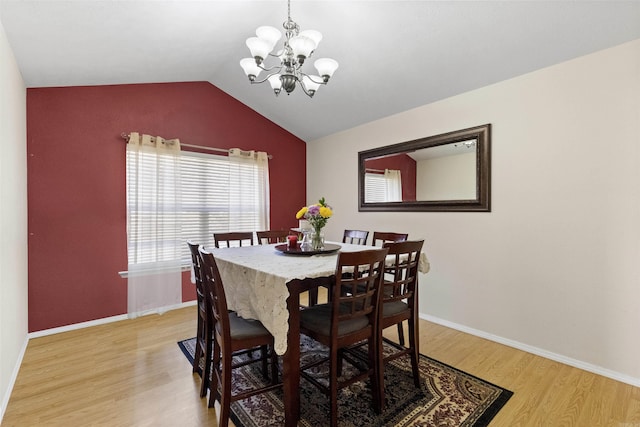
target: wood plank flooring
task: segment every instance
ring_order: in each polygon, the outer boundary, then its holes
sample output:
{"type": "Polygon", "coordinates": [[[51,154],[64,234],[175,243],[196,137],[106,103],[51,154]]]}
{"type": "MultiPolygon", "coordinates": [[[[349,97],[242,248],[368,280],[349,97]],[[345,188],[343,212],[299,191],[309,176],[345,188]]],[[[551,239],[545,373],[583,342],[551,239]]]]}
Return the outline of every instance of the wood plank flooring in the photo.
{"type": "MultiPolygon", "coordinates": [[[[191,374],[191,367],[175,343],[195,335],[196,307],[192,306],[165,313],[32,339],[29,344],[2,423],[3,427],[48,426],[178,426],[191,427],[216,425],[216,410],[207,408],[206,399],[199,399],[199,376],[191,374]]],[[[640,389],[505,346],[421,320],[421,352],[514,392],[514,396],[492,421],[491,427],[543,426],[562,427],[640,427],[640,389]]]]}

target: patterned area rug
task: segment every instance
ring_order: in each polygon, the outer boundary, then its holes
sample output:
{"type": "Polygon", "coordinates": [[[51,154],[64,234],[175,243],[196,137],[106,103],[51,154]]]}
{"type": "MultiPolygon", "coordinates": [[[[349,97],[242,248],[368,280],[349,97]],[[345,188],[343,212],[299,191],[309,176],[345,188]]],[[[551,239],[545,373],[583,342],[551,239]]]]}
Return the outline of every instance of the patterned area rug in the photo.
{"type": "MultiPolygon", "coordinates": [[[[512,396],[512,392],[480,379],[421,354],[420,361],[422,384],[420,389],[414,387],[409,357],[402,357],[385,365],[385,391],[386,407],[383,414],[375,414],[372,408],[372,400],[368,381],[355,383],[339,393],[339,425],[347,427],[412,427],[416,426],[435,427],[485,427],[512,396]]],[[[231,407],[231,418],[237,427],[258,427],[283,425],[284,416],[281,389],[233,403],[231,407]]],[[[301,419],[298,426],[315,427],[327,425],[329,411],[328,398],[307,381],[301,378],[301,419]]],[[[259,362],[234,370],[233,385],[241,389],[264,383],[259,362]]],[[[303,335],[301,346],[303,363],[324,353],[327,349],[303,335]]],[[[195,337],[177,343],[191,364],[195,347],[195,337]]],[[[321,367],[315,374],[319,378],[328,376],[328,370],[321,367]]],[[[385,352],[393,351],[393,344],[385,341],[385,352]]],[[[349,376],[349,369],[355,369],[345,362],[344,374],[349,376]]]]}

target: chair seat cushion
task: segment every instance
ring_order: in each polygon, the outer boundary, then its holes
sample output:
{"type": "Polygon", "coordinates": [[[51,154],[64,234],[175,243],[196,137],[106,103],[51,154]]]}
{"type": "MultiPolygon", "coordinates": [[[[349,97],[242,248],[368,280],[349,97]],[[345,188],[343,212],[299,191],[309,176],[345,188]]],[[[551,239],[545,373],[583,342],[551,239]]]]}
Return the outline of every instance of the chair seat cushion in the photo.
{"type": "Polygon", "coordinates": [[[241,318],[234,312],[230,312],[229,317],[231,337],[234,339],[241,339],[260,336],[267,336],[271,333],[264,327],[260,321],[241,318]]]}
{"type": "Polygon", "coordinates": [[[383,311],[382,316],[387,317],[395,315],[404,312],[410,312],[409,306],[405,303],[401,301],[394,301],[392,302],[387,302],[383,304],[383,311]]]}
{"type": "MultiPolygon", "coordinates": [[[[301,326],[303,328],[325,336],[329,336],[331,331],[332,304],[319,304],[303,310],[300,312],[301,326]]],[[[356,318],[340,322],[338,328],[338,336],[343,336],[349,334],[367,327],[369,323],[367,316],[361,316],[356,318]]],[[[347,307],[340,307],[342,312],[342,308],[346,311],[347,307]]]]}

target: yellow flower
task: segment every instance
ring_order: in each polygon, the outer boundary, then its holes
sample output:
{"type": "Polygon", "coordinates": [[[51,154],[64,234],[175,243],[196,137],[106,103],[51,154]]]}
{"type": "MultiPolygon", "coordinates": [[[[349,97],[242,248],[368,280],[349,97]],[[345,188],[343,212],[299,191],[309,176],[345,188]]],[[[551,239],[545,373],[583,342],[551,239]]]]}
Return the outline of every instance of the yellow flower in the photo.
{"type": "Polygon", "coordinates": [[[332,216],[332,210],[328,207],[322,206],[319,211],[320,215],[324,218],[328,218],[332,216]]]}
{"type": "Polygon", "coordinates": [[[308,209],[307,207],[303,207],[298,211],[296,215],[296,219],[300,219],[303,218],[306,213],[308,209]]]}

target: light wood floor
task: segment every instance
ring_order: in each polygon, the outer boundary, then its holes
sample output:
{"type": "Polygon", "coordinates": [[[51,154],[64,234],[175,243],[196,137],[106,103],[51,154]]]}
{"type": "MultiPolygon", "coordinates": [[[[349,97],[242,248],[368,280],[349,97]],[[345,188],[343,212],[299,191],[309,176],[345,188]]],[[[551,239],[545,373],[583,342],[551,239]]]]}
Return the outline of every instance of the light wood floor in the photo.
{"type": "MultiPolygon", "coordinates": [[[[206,400],[198,398],[199,376],[191,374],[191,367],[175,342],[195,335],[196,307],[188,307],[159,315],[153,315],[34,339],[30,341],[2,423],[2,427],[49,426],[216,426],[215,409],[207,409],[206,400]]],[[[533,355],[428,322],[421,321],[421,352],[514,392],[513,396],[491,423],[491,427],[542,426],[585,426],[640,427],[640,389],[533,355]]]]}

